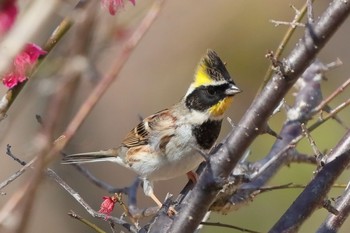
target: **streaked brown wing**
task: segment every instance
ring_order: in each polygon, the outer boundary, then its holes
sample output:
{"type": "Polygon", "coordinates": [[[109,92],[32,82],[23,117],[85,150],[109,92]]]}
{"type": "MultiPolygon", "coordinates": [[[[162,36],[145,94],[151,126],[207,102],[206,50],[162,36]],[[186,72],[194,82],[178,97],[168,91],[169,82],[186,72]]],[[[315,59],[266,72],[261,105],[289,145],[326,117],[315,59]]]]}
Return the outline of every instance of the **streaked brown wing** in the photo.
{"type": "Polygon", "coordinates": [[[129,148],[148,144],[149,140],[150,134],[159,136],[161,142],[163,137],[167,137],[172,136],[172,132],[175,126],[175,117],[171,116],[168,109],[159,112],[146,118],[141,122],[135,128],[131,130],[122,142],[123,145],[129,148]]]}
{"type": "Polygon", "coordinates": [[[149,134],[145,127],[144,121],[141,121],[135,128],[130,131],[122,142],[123,145],[129,148],[147,144],[148,142],[148,136],[149,134]]]}

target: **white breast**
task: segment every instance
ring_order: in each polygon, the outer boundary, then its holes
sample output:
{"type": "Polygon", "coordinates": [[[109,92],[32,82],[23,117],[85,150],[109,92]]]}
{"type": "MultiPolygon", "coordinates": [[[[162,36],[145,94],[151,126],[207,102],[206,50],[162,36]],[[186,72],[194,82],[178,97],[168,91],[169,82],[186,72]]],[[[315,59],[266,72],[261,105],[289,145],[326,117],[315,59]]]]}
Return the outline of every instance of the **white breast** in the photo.
{"type": "Polygon", "coordinates": [[[177,137],[176,136],[172,137],[166,147],[166,153],[160,154],[146,154],[138,156],[138,159],[142,159],[140,161],[133,164],[132,169],[142,177],[144,177],[150,180],[165,180],[173,178],[179,176],[184,175],[188,172],[194,169],[203,161],[203,157],[199,155],[195,148],[196,142],[191,133],[191,126],[187,124],[177,127],[175,135],[182,135],[177,137]]]}

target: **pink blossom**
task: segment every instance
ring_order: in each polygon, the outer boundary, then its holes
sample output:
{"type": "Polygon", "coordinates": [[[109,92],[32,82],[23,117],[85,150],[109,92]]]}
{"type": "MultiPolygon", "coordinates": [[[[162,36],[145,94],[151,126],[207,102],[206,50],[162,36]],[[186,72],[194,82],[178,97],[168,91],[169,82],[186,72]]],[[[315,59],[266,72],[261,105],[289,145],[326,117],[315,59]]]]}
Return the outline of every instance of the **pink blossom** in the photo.
{"type": "Polygon", "coordinates": [[[17,3],[16,5],[16,0],[7,0],[1,5],[0,10],[0,36],[4,35],[12,26],[16,19],[18,12],[17,3]]]}
{"type": "Polygon", "coordinates": [[[23,51],[15,57],[11,71],[4,75],[3,79],[3,83],[6,87],[11,88],[12,88],[18,84],[23,82],[28,79],[26,73],[31,70],[37,61],[40,56],[46,54],[46,52],[37,45],[32,43],[28,43],[25,47],[23,51]]]}
{"type": "MultiPolygon", "coordinates": [[[[116,196],[108,197],[110,196],[105,196],[103,197],[104,201],[102,203],[98,212],[101,213],[105,214],[109,217],[114,208],[115,204],[117,201],[118,200],[116,196]]],[[[107,221],[107,218],[106,219],[107,221]]]]}
{"type": "Polygon", "coordinates": [[[3,81],[2,79],[4,85],[9,88],[13,88],[15,86],[19,83],[19,81],[16,74],[15,74],[11,72],[11,73],[6,74],[3,79],[3,81]]]}
{"type": "Polygon", "coordinates": [[[25,48],[23,53],[26,53],[29,57],[29,63],[34,64],[41,55],[46,55],[44,54],[48,53],[39,46],[33,43],[28,43],[25,48]]]}
{"type": "Polygon", "coordinates": [[[40,55],[44,55],[48,52],[45,51],[37,45],[33,43],[28,43],[25,47],[23,51],[15,57],[14,62],[14,67],[18,74],[19,73],[24,73],[28,70],[31,69],[38,59],[40,55]]]}
{"type": "MultiPolygon", "coordinates": [[[[111,15],[115,15],[120,9],[124,8],[124,0],[101,0],[101,3],[104,8],[109,10],[109,12],[111,15]]],[[[136,4],[136,0],[128,0],[134,5],[136,4]]]]}

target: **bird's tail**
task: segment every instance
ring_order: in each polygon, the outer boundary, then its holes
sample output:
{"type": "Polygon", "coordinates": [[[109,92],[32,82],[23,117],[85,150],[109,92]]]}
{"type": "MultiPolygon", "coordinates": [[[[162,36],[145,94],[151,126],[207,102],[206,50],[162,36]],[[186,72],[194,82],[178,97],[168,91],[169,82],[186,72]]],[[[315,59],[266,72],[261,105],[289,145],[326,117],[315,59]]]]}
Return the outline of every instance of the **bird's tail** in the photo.
{"type": "Polygon", "coordinates": [[[62,160],[62,164],[72,164],[85,163],[100,162],[107,161],[116,162],[118,163],[121,158],[119,157],[118,156],[118,150],[116,149],[111,149],[107,150],[103,150],[95,152],[89,152],[66,155],[62,160]]]}

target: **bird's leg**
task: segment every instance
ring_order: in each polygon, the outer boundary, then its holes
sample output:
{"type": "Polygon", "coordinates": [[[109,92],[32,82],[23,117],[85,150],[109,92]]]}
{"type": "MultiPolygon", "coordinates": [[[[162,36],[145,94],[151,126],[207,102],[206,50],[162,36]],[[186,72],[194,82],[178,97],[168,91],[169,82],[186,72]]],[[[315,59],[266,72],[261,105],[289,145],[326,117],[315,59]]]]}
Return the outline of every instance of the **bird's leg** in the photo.
{"type": "Polygon", "coordinates": [[[159,207],[160,208],[162,207],[162,203],[155,195],[153,189],[153,183],[150,181],[144,178],[143,181],[143,188],[145,195],[150,197],[159,207]]]}
{"type": "Polygon", "coordinates": [[[149,194],[149,197],[152,198],[153,201],[157,204],[159,208],[161,208],[163,204],[162,203],[155,195],[153,192],[149,194]]]}
{"type": "MultiPolygon", "coordinates": [[[[153,183],[150,181],[146,179],[143,179],[143,187],[145,195],[149,196],[158,206],[160,209],[163,205],[163,204],[155,195],[153,191],[153,183]]],[[[174,207],[170,206],[167,212],[169,216],[174,216],[177,212],[174,207]]]]}
{"type": "Polygon", "coordinates": [[[197,173],[192,171],[190,171],[186,173],[187,176],[190,181],[194,184],[195,184],[197,183],[198,177],[197,173]]]}
{"type": "MultiPolygon", "coordinates": [[[[153,192],[149,194],[149,198],[150,196],[153,200],[154,201],[156,202],[159,207],[160,208],[161,208],[163,204],[160,201],[155,195],[153,192]]],[[[173,206],[169,206],[168,210],[167,212],[168,216],[173,216],[177,214],[177,212],[173,206]]]]}

